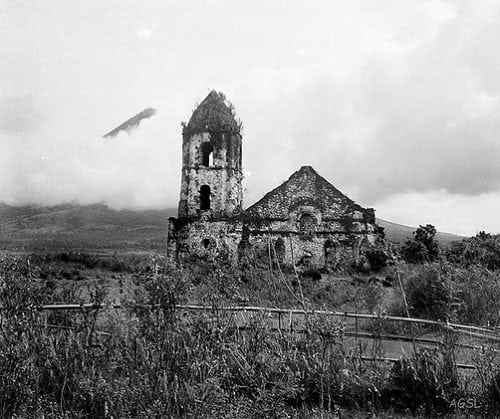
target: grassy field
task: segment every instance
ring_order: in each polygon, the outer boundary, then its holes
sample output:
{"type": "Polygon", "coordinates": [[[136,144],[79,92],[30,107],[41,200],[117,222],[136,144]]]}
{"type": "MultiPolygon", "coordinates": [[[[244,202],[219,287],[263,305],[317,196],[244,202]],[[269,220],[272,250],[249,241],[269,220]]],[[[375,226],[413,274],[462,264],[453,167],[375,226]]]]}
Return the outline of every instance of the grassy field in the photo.
{"type": "Polygon", "coordinates": [[[486,235],[465,241],[432,263],[408,264],[398,257],[378,272],[366,272],[353,264],[340,271],[298,275],[290,268],[277,269],[273,261],[259,259],[235,268],[225,261],[193,258],[183,269],[166,265],[163,252],[138,245],[92,249],[4,249],[1,255],[0,304],[4,309],[0,331],[0,367],[4,373],[0,381],[0,416],[7,417],[242,417],[427,417],[435,415],[454,417],[487,416],[498,414],[500,405],[498,345],[470,335],[450,333],[446,326],[410,326],[393,321],[310,315],[278,318],[268,313],[233,313],[227,306],[253,306],[379,314],[405,317],[407,313],[398,280],[400,276],[411,316],[487,326],[500,326],[500,279],[496,238],[486,235]],[[99,308],[46,312],[36,309],[43,304],[74,303],[97,303],[99,308]],[[196,312],[178,308],[180,304],[206,305],[212,308],[196,312]],[[385,335],[405,336],[405,340],[386,339],[385,335]],[[459,401],[475,400],[473,408],[459,401]],[[469,364],[473,369],[457,368],[457,364],[469,364]],[[109,304],[122,304],[122,309],[109,308],[109,304]]]}
{"type": "MultiPolygon", "coordinates": [[[[31,254],[30,259],[37,267],[41,276],[55,281],[59,299],[53,303],[71,303],[89,301],[92,290],[98,288],[103,292],[105,304],[126,303],[134,300],[137,293],[143,292],[142,276],[144,268],[153,261],[161,259],[160,255],[150,252],[115,252],[94,253],[76,252],[31,254]]],[[[345,312],[395,314],[403,317],[401,292],[397,284],[386,287],[381,284],[385,277],[394,275],[394,267],[390,267],[377,274],[323,274],[321,279],[302,278],[299,285],[304,296],[305,307],[310,310],[327,310],[345,312]]],[[[235,276],[231,278],[225,273],[221,273],[223,284],[217,283],[221,278],[210,284],[203,278],[204,272],[196,272],[194,282],[185,296],[187,304],[217,304],[289,308],[303,308],[298,300],[299,288],[294,274],[289,272],[279,278],[265,271],[259,271],[260,280],[253,279],[250,284],[235,276]],[[289,282],[291,291],[283,285],[289,282]]],[[[358,320],[347,318],[342,321],[347,332],[400,333],[422,339],[442,340],[442,332],[429,328],[402,326],[396,323],[386,322],[383,327],[370,320],[358,320]]],[[[392,358],[397,358],[403,354],[412,352],[413,346],[410,341],[375,341],[371,339],[353,337],[345,339],[346,347],[363,349],[366,354],[392,358]]],[[[458,363],[470,364],[472,356],[477,355],[475,350],[460,348],[456,353],[458,363]]],[[[484,341],[461,335],[457,343],[473,345],[479,348],[484,341]]],[[[292,320],[293,330],[300,330],[305,322],[301,315],[292,320]]],[[[241,312],[235,323],[244,326],[250,322],[241,312]]],[[[410,275],[406,267],[400,267],[401,275],[410,275]]],[[[277,327],[277,318],[268,323],[268,327],[277,327]]],[[[418,346],[430,347],[435,345],[419,344],[418,346]]]]}
{"type": "MultiPolygon", "coordinates": [[[[415,353],[411,343],[349,337],[351,331],[410,334],[408,327],[365,320],[359,321],[320,316],[296,317],[289,333],[287,319],[283,319],[282,332],[276,331],[276,318],[264,313],[235,314],[222,308],[227,305],[249,305],[365,312],[385,312],[396,314],[400,298],[399,289],[369,282],[370,275],[348,274],[323,275],[322,279],[296,278],[291,272],[279,277],[257,267],[245,274],[228,266],[199,264],[179,273],[166,267],[159,256],[148,253],[63,253],[32,254],[29,266],[3,264],[0,301],[7,310],[3,331],[16,339],[1,340],[0,363],[5,377],[16,377],[15,382],[32,392],[22,392],[10,381],[0,381],[4,394],[2,415],[16,413],[25,417],[112,417],[364,417],[373,415],[383,417],[476,414],[485,415],[493,409],[488,394],[497,364],[483,353],[462,351],[454,341],[438,346],[420,345],[415,353]],[[83,301],[103,303],[120,302],[125,308],[43,313],[25,308],[42,303],[79,303],[83,301]],[[449,406],[455,399],[476,397],[481,409],[464,411],[449,406]],[[175,309],[175,304],[209,304],[215,309],[194,313],[175,309]],[[472,363],[478,370],[456,370],[455,361],[472,363]],[[366,357],[398,357],[399,362],[371,362],[366,357]],[[16,370],[14,359],[23,359],[29,370],[16,370]]],[[[415,327],[412,332],[418,337],[443,339],[442,331],[415,327]]],[[[390,266],[376,276],[391,276],[396,267],[390,266]]],[[[414,268],[398,266],[406,280],[414,268]]]]}

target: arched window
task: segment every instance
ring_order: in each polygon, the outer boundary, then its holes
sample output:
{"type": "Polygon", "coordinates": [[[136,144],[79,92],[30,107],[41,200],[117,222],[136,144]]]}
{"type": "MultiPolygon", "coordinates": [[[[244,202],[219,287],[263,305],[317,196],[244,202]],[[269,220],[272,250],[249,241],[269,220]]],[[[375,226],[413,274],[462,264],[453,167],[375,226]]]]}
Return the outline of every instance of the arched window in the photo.
{"type": "Polygon", "coordinates": [[[203,142],[201,146],[201,164],[208,167],[213,165],[213,147],[210,142],[203,142]]]}
{"type": "Polygon", "coordinates": [[[207,185],[202,185],[200,189],[200,209],[202,210],[206,210],[210,209],[210,193],[211,195],[210,187],[207,185]]]}
{"type": "Polygon", "coordinates": [[[299,231],[302,233],[307,234],[311,234],[313,233],[316,222],[316,220],[312,215],[308,214],[304,214],[300,217],[299,222],[299,231]]]}

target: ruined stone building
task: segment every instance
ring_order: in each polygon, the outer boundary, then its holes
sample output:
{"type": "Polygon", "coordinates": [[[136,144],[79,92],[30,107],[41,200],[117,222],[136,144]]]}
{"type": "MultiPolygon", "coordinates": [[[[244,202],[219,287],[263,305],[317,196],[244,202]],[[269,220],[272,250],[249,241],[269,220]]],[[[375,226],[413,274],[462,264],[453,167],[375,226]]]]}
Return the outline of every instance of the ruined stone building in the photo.
{"type": "Polygon", "coordinates": [[[288,180],[270,192],[246,210],[242,209],[242,138],[240,132],[241,125],[235,118],[233,110],[226,102],[222,94],[212,91],[195,110],[183,131],[181,191],[177,218],[170,218],[168,229],[168,256],[171,261],[181,261],[191,255],[205,256],[226,255],[236,262],[242,253],[250,249],[268,252],[283,264],[288,264],[335,268],[345,259],[357,257],[364,247],[374,244],[378,236],[378,230],[373,209],[365,209],[347,197],[309,166],[304,166],[290,176],[288,180]]]}

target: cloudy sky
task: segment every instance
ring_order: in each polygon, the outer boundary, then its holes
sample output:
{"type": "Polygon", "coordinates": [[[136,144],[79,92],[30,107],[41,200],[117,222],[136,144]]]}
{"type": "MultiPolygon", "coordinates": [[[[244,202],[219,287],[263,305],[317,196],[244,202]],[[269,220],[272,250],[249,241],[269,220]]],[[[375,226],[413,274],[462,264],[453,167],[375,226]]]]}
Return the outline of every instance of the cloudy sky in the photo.
{"type": "Polygon", "coordinates": [[[248,206],[303,165],[310,165],[358,203],[375,208],[379,217],[409,225],[432,223],[442,231],[471,235],[480,230],[500,232],[500,2],[394,0],[340,1],[168,1],[79,1],[0,1],[0,200],[9,204],[79,202],[83,203],[104,202],[116,208],[159,208],[177,206],[180,185],[181,121],[187,121],[193,109],[212,89],[224,91],[244,125],[245,202],[248,206]],[[132,133],[105,139],[101,136],[146,107],[156,107],[158,113],[132,133]]]}

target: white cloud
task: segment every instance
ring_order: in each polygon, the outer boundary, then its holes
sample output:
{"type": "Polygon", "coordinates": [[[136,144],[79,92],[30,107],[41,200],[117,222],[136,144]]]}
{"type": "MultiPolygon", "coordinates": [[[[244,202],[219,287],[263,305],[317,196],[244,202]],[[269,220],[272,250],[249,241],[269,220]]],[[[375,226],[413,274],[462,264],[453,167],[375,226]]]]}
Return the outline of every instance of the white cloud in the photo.
{"type": "Polygon", "coordinates": [[[167,119],[160,109],[154,117],[143,120],[138,128],[129,133],[123,132],[112,138],[105,138],[96,135],[87,137],[81,134],[62,137],[56,140],[34,136],[24,138],[24,143],[15,145],[19,138],[0,136],[0,142],[7,146],[8,154],[0,166],[0,175],[4,180],[0,200],[13,203],[33,203],[56,204],[62,201],[88,203],[104,201],[115,208],[136,208],[141,207],[160,208],[172,204],[172,193],[175,188],[170,185],[180,185],[180,140],[173,153],[171,144],[165,136],[167,119]]]}
{"type": "Polygon", "coordinates": [[[496,215],[500,206],[500,192],[495,192],[473,196],[454,195],[442,190],[423,193],[408,193],[392,196],[377,205],[377,217],[398,223],[408,223],[408,219],[412,221],[411,225],[417,227],[418,225],[433,224],[440,231],[454,233],[467,236],[474,235],[480,231],[486,231],[492,233],[500,233],[500,221],[496,215]]]}
{"type": "MultiPolygon", "coordinates": [[[[50,203],[72,200],[87,202],[103,200],[115,206],[177,206],[180,171],[181,120],[187,120],[195,102],[201,101],[211,87],[222,90],[233,103],[244,125],[244,169],[253,174],[245,179],[248,206],[303,165],[311,165],[330,181],[359,202],[385,211],[387,201],[394,209],[391,218],[409,224],[418,224],[418,213],[407,211],[402,197],[413,196],[437,214],[446,213],[447,203],[455,200],[462,212],[442,229],[461,231],[467,212],[478,211],[492,228],[497,228],[494,213],[482,212],[473,196],[485,206],[495,207],[500,186],[500,101],[500,53],[500,6],[499,2],[411,1],[299,2],[221,2],[215,13],[212,3],[141,3],[111,0],[107,2],[52,3],[40,6],[7,1],[4,31],[7,36],[0,46],[5,62],[0,68],[4,89],[0,94],[0,199],[15,203],[33,202],[50,203]],[[100,136],[142,109],[163,103],[156,117],[144,121],[136,132],[108,141],[100,136]],[[13,97],[31,99],[10,102],[13,97]],[[137,32],[137,21],[145,26],[137,32]]],[[[425,207],[418,204],[419,212],[429,214],[425,207]]]]}
{"type": "Polygon", "coordinates": [[[146,38],[146,39],[150,37],[151,35],[151,30],[147,28],[142,28],[137,34],[138,36],[142,38],[146,38]]]}

